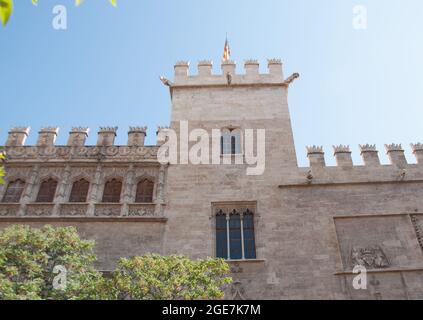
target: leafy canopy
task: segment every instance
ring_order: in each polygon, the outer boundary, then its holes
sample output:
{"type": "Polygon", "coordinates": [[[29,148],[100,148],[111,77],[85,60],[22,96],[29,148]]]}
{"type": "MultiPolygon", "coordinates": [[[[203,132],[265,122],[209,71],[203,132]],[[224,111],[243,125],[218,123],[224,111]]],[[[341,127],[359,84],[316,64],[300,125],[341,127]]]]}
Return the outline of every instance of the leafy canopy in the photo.
{"type": "Polygon", "coordinates": [[[54,299],[58,300],[67,299],[128,299],[145,300],[182,299],[186,300],[199,299],[220,299],[224,297],[224,287],[233,280],[227,276],[230,267],[224,260],[207,258],[193,261],[186,257],[176,255],[165,257],[154,254],[150,254],[139,257],[123,258],[119,260],[116,270],[106,276],[94,269],[93,264],[96,258],[93,252],[94,242],[81,240],[75,228],[71,227],[61,228],[55,228],[48,226],[38,229],[20,225],[13,225],[0,232],[0,300],[9,299],[54,299]],[[53,285],[55,279],[58,275],[53,272],[56,266],[62,266],[67,270],[65,287],[58,289],[53,285]]]}
{"type": "Polygon", "coordinates": [[[94,268],[93,263],[96,259],[93,253],[94,242],[81,240],[74,227],[56,228],[47,225],[41,229],[37,229],[21,225],[15,225],[0,231],[0,300],[7,299],[29,299],[33,300],[44,299],[96,299],[105,298],[101,290],[104,283],[103,275],[94,268]],[[63,266],[66,270],[66,283],[64,288],[58,289],[53,288],[54,278],[60,274],[52,272],[55,266],[63,266]]]}
{"type": "MultiPolygon", "coordinates": [[[[4,167],[2,166],[0,166],[0,185],[4,184],[4,182],[3,178],[5,175],[4,167]]],[[[3,153],[2,154],[0,149],[0,151],[0,162],[3,162],[5,158],[4,154],[3,153]]]]}
{"type": "MultiPolygon", "coordinates": [[[[0,19],[3,25],[6,25],[13,11],[13,0],[0,0],[0,19]]],[[[109,0],[110,4],[114,6],[115,8],[117,5],[117,0],[109,0]]],[[[75,5],[78,6],[85,0],[75,0],[75,5]]],[[[34,5],[38,5],[39,0],[31,0],[32,4],[34,5]]]]}
{"type": "Polygon", "coordinates": [[[223,287],[233,280],[226,276],[229,271],[229,266],[224,260],[208,258],[193,261],[186,257],[174,255],[166,257],[154,254],[149,254],[141,257],[123,258],[119,261],[116,271],[113,272],[110,283],[113,299],[150,300],[183,300],[206,299],[220,299],[224,297],[223,287]]]}

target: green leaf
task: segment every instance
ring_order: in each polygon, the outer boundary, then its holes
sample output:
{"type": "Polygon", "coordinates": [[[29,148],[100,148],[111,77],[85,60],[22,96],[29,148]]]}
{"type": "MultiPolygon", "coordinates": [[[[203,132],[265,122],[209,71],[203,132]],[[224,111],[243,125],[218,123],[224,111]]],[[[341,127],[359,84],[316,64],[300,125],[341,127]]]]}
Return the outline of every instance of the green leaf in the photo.
{"type": "Polygon", "coordinates": [[[117,6],[117,0],[109,0],[111,4],[115,7],[117,6]]]}
{"type": "Polygon", "coordinates": [[[36,6],[37,4],[38,6],[38,0],[32,0],[32,4],[36,6]]]}
{"type": "Polygon", "coordinates": [[[13,9],[13,0],[0,0],[0,19],[3,25],[6,25],[12,13],[13,9]]]}

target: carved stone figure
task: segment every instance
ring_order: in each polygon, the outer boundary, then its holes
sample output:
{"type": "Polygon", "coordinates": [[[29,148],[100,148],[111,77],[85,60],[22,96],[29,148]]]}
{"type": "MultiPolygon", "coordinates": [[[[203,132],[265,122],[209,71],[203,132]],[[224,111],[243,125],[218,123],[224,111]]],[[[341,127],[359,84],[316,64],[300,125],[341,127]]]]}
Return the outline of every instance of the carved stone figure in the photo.
{"type": "Polygon", "coordinates": [[[368,269],[374,269],[389,268],[390,264],[386,256],[380,246],[374,245],[376,246],[364,247],[353,247],[351,254],[351,267],[354,268],[354,266],[360,265],[365,267],[368,269]]]}

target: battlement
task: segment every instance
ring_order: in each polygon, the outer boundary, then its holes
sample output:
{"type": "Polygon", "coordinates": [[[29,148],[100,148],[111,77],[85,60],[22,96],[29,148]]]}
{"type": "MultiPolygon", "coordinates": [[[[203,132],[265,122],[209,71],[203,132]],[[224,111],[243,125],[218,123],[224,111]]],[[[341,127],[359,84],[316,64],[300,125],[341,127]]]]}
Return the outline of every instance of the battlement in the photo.
{"type": "MultiPolygon", "coordinates": [[[[408,164],[404,154],[404,150],[400,144],[386,144],[385,147],[391,165],[400,168],[405,168],[408,164]]],[[[360,150],[360,154],[363,160],[365,166],[380,166],[381,164],[378,155],[378,151],[376,145],[366,144],[364,145],[359,145],[360,150]]],[[[354,166],[351,155],[351,151],[349,145],[340,145],[336,146],[333,146],[334,155],[336,159],[337,166],[346,168],[354,166]]],[[[323,147],[319,146],[306,146],[307,154],[311,168],[321,168],[326,167],[323,147]]],[[[416,158],[418,164],[423,164],[423,143],[417,143],[415,144],[411,144],[412,151],[416,158]]]]}
{"type": "Polygon", "coordinates": [[[267,63],[268,73],[260,73],[259,69],[260,65],[258,60],[252,59],[247,59],[244,63],[244,72],[238,73],[236,71],[237,62],[230,60],[221,62],[221,72],[218,74],[213,74],[213,60],[200,60],[197,65],[197,74],[190,74],[190,61],[178,61],[174,66],[174,81],[171,85],[172,87],[185,86],[218,85],[234,85],[257,84],[272,84],[289,85],[292,80],[298,77],[298,73],[292,78],[284,79],[282,64],[281,59],[268,59],[267,63]]]}
{"type": "MultiPolygon", "coordinates": [[[[30,127],[15,127],[9,130],[8,137],[5,146],[8,147],[23,147],[30,131],[30,127]]],[[[59,127],[44,127],[39,130],[36,146],[41,148],[54,147],[57,136],[59,131],[59,127]]],[[[84,147],[90,131],[89,127],[72,127],[69,133],[67,144],[68,147],[84,147]]],[[[147,135],[147,126],[130,126],[128,132],[128,141],[127,146],[132,147],[140,147],[144,146],[145,138],[147,135]]],[[[114,145],[115,138],[117,135],[118,127],[107,127],[100,127],[98,131],[97,142],[97,146],[109,147],[114,145]]],[[[159,131],[166,127],[159,127],[159,131]]]]}

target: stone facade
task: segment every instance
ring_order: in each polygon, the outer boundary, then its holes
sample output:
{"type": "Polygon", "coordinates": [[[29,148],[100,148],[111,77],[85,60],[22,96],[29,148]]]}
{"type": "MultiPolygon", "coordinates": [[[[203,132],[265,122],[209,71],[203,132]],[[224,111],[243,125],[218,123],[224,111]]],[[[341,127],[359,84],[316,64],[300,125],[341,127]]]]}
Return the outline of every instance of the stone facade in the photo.
{"type": "MultiPolygon", "coordinates": [[[[162,254],[184,254],[194,258],[217,255],[217,212],[227,215],[236,212],[253,214],[255,247],[255,258],[229,259],[234,282],[227,290],[227,299],[423,299],[423,148],[421,144],[411,145],[418,164],[407,164],[401,145],[389,144],[385,146],[391,165],[381,165],[375,145],[359,145],[365,166],[353,165],[349,146],[334,146],[337,167],[326,167],[323,149],[318,146],[306,147],[311,167],[301,168],[297,164],[287,99],[289,87],[298,74],[284,78],[281,61],[272,58],[268,63],[269,73],[260,74],[258,61],[249,59],[245,63],[245,74],[237,74],[234,61],[222,63],[222,74],[213,75],[211,61],[200,61],[197,75],[189,75],[189,63],[183,61],[176,63],[174,82],[161,78],[170,90],[172,105],[170,128],[181,134],[180,121],[188,121],[188,129],[200,128],[211,134],[212,129],[235,128],[242,132],[247,129],[266,129],[265,170],[262,175],[246,176],[246,164],[160,164],[157,156],[161,142],[154,146],[144,146],[147,127],[130,127],[127,146],[114,146],[117,127],[100,127],[97,146],[84,146],[88,128],[72,128],[67,146],[53,145],[59,128],[42,128],[37,146],[24,146],[30,128],[11,129],[6,145],[6,184],[0,188],[0,199],[5,199],[9,183],[19,180],[25,183],[18,202],[0,202],[0,227],[20,223],[38,226],[45,224],[76,226],[84,237],[96,240],[100,270],[111,270],[119,257],[155,252],[162,254]],[[90,183],[85,202],[69,202],[73,183],[83,178],[90,183]],[[58,182],[52,203],[36,202],[42,183],[50,179],[58,182]],[[367,268],[368,290],[353,289],[353,267],[358,264],[367,268]],[[120,201],[112,203],[102,201],[107,182],[113,180],[121,182],[120,201]],[[139,182],[144,179],[154,182],[152,199],[147,203],[137,201],[139,182]]],[[[160,127],[157,132],[166,131],[166,127],[160,127]]]]}

